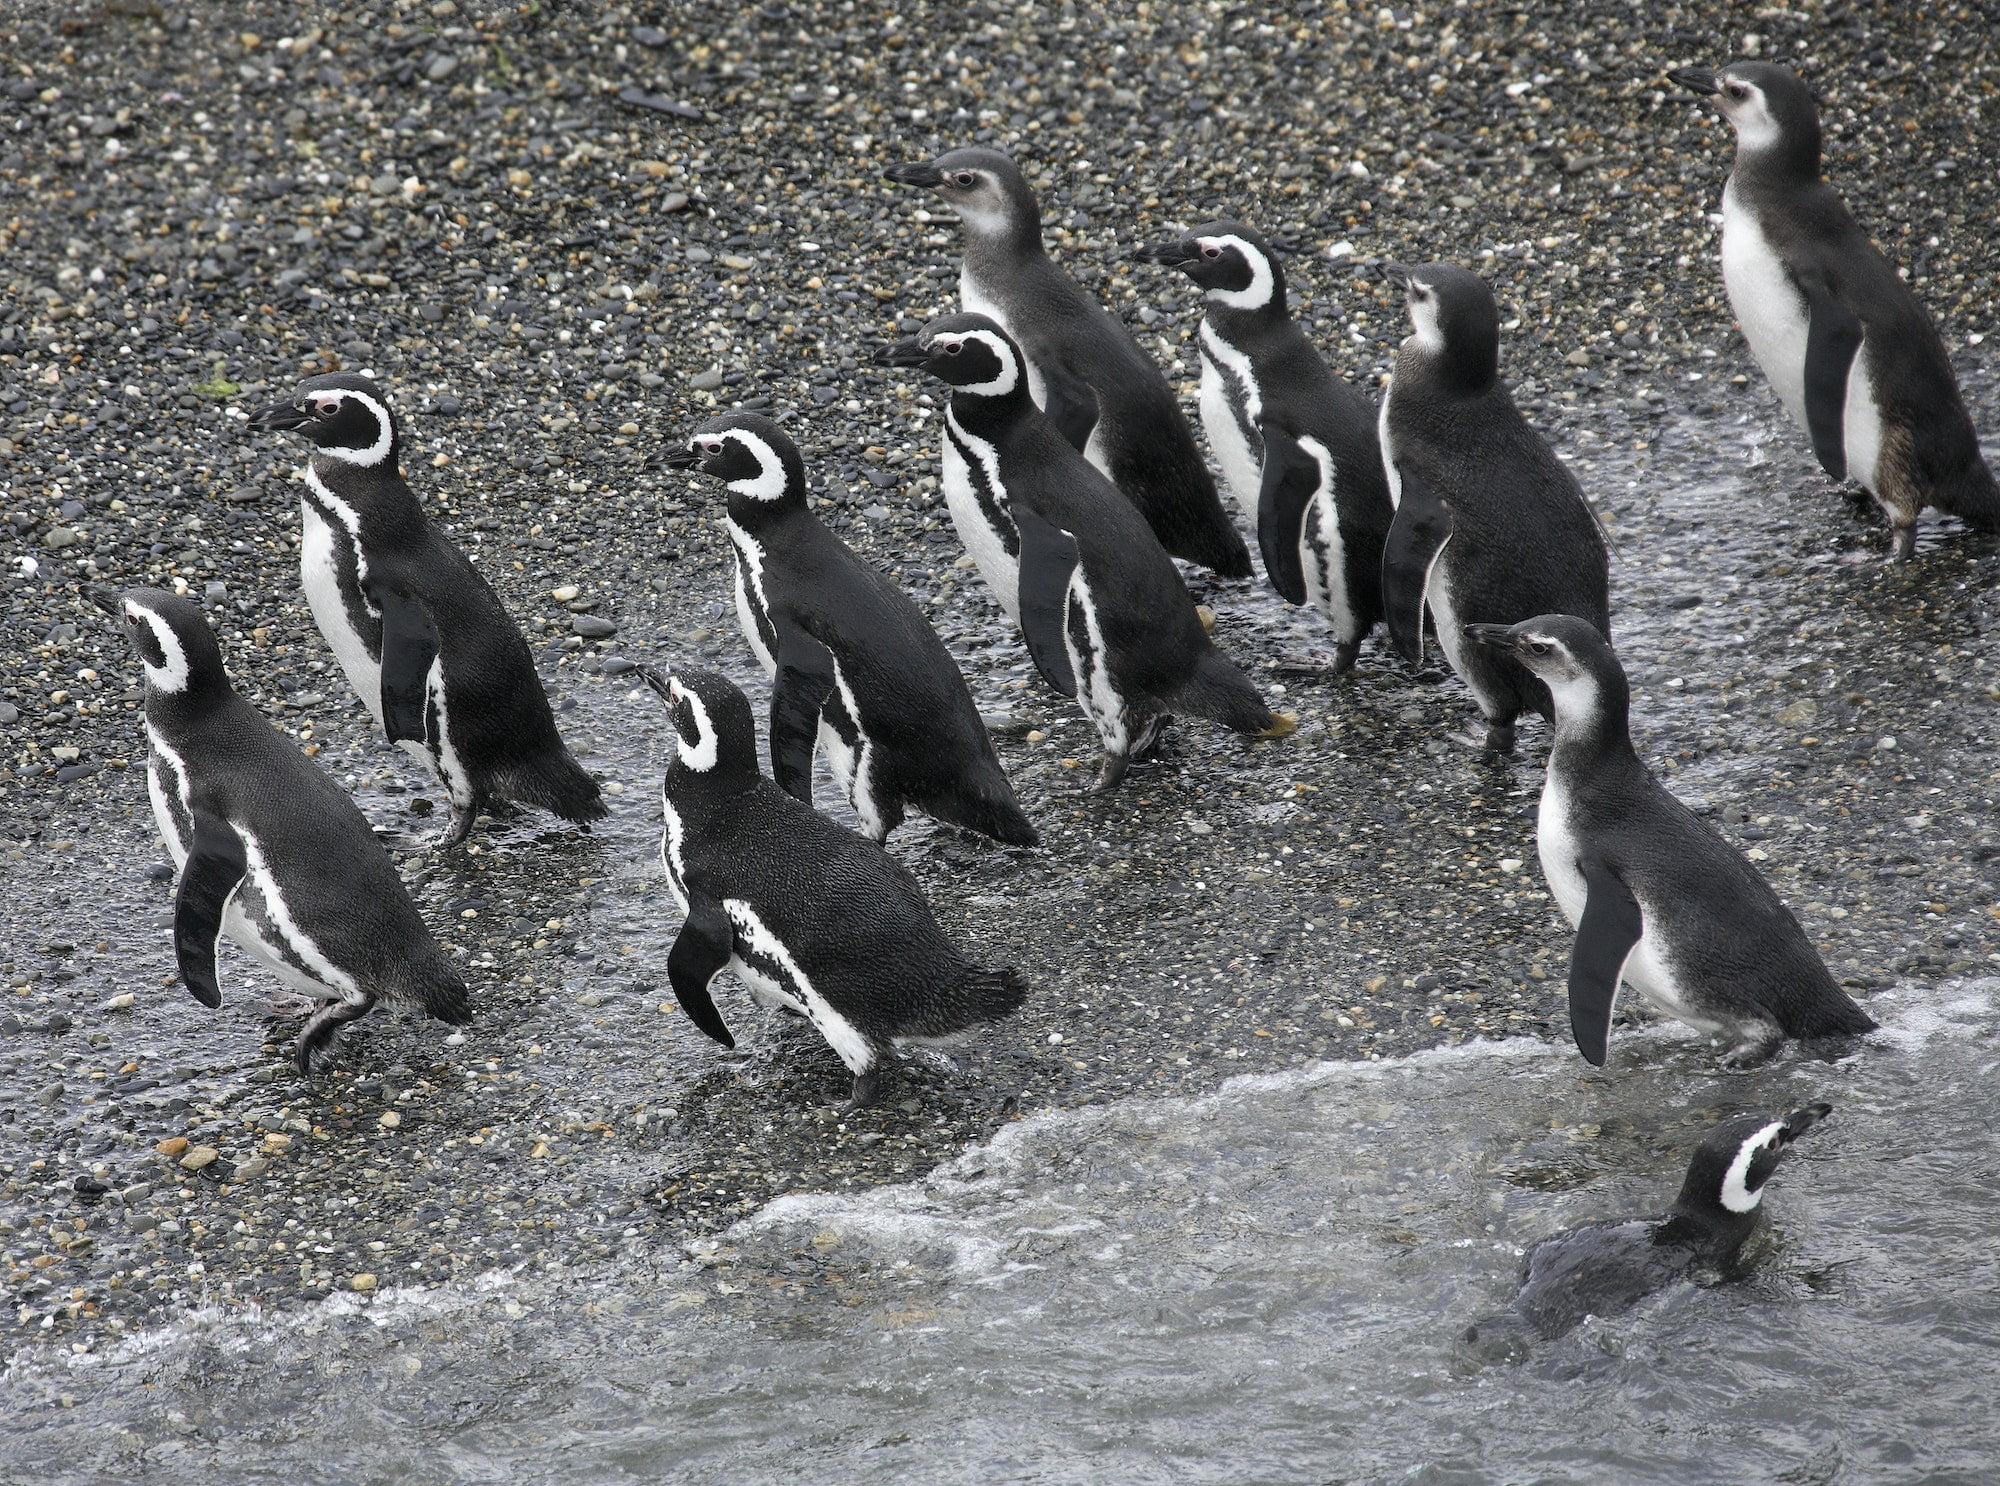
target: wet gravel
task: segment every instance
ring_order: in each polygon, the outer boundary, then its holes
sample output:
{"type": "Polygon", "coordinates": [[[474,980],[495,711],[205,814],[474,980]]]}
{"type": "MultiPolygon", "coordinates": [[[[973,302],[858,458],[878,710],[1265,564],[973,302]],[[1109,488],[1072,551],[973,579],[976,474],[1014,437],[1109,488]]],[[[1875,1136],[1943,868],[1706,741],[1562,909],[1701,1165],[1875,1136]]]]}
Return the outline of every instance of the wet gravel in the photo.
{"type": "Polygon", "coordinates": [[[708,1234],[775,1194],[902,1180],[1030,1108],[1209,1088],[1223,1075],[1493,1035],[1562,1036],[1566,936],[1539,883],[1531,834],[1543,730],[1509,769],[1483,769],[1445,735],[1469,710],[1455,681],[1403,672],[1377,644],[1339,685],[1284,668],[1324,644],[1317,624],[1253,585],[1194,580],[1226,646],[1304,721],[1293,739],[1255,746],[1192,727],[1113,798],[1084,798],[1089,728],[1049,699],[953,540],[937,489],[936,410],[914,378],[868,365],[871,350],[953,303],[956,228],[878,178],[881,165],[976,140],[1029,160],[1059,254],[1191,391],[1198,307],[1178,277],[1126,258],[1176,225],[1233,214],[1290,243],[1296,306],[1338,368],[1372,386],[1404,331],[1374,261],[1458,258],[1499,288],[1508,373],[1615,533],[1614,602],[1645,755],[1760,861],[1852,990],[1997,963],[1992,546],[1929,523],[1915,564],[1885,571],[1886,529],[1822,480],[1733,335],[1712,253],[1727,130],[1661,87],[1664,66],[1749,52],[1806,63],[1826,98],[1831,175],[1941,318],[1991,450],[1999,190],[1974,141],[1995,137],[1998,29],[1973,6],[1634,7],[1591,3],[1392,12],[1371,7],[903,7],[896,18],[824,5],[294,7],[109,3],[10,7],[0,27],[0,677],[0,820],[9,924],[0,963],[0,1325],[28,1345],[78,1348],[197,1304],[274,1306],[516,1268],[550,1281],[708,1234]],[[465,966],[481,1015],[464,1033],[378,1014],[347,1040],[338,1071],[299,1081],[246,961],[225,965],[225,1009],[204,1014],[172,980],[170,879],[145,800],[137,669],[79,592],[83,582],[180,585],[208,601],[238,685],[390,825],[435,810],[428,784],[374,738],[298,595],[290,450],[244,429],[243,410],[304,375],[349,366],[387,377],[406,418],[407,469],[527,626],[568,737],[612,789],[613,817],[589,837],[537,819],[491,824],[474,852],[403,864],[430,924],[465,966]],[[729,405],[788,413],[832,527],[919,596],[962,661],[1047,849],[1008,852],[917,823],[891,841],[980,957],[1022,966],[1036,990],[1026,1012],[974,1041],[955,1070],[912,1064],[877,1110],[837,1114],[846,1076],[816,1036],[751,1017],[741,1053],[721,1056],[671,1009],[663,968],[674,916],[655,861],[659,716],[625,673],[632,659],[702,658],[762,690],[734,627],[716,490],[652,464],[666,440],[729,405]]]}

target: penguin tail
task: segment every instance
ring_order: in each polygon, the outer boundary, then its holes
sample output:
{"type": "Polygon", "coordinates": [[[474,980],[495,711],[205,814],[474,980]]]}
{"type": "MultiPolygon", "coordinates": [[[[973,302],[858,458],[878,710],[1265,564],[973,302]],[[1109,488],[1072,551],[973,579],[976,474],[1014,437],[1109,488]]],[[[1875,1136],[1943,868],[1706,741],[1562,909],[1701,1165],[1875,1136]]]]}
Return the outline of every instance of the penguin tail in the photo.
{"type": "Polygon", "coordinates": [[[998,968],[980,968],[972,970],[959,988],[973,1021],[984,1022],[996,1021],[1017,1011],[1025,1002],[1029,989],[1026,980],[1013,966],[998,968]]]}
{"type": "Polygon", "coordinates": [[[2000,531],[2000,486],[1982,457],[1975,451],[1972,458],[1964,463],[1952,476],[1937,483],[1930,501],[1940,509],[1962,520],[1970,527],[1983,532],[2000,531]]]}
{"type": "Polygon", "coordinates": [[[1857,1004],[1842,992],[1836,1002],[1815,1019],[1811,1025],[1792,1034],[1801,1041],[1818,1042],[1822,1041],[1833,1042],[1862,1036],[1878,1030],[1878,1024],[1857,1004]]]}
{"type": "Polygon", "coordinates": [[[1213,721],[1242,734],[1281,736],[1295,729],[1297,721],[1274,714],[1242,671],[1220,651],[1208,646],[1202,650],[1188,679],[1173,693],[1163,699],[1166,711],[1213,721]]]}
{"type": "Polygon", "coordinates": [[[1156,430],[1153,436],[1118,440],[1112,482],[1134,502],[1169,555],[1203,566],[1224,578],[1249,578],[1254,573],[1247,545],[1225,511],[1213,481],[1196,448],[1183,418],[1177,430],[1156,430]]]}
{"type": "Polygon", "coordinates": [[[995,767],[995,780],[980,782],[967,792],[924,805],[925,811],[940,820],[1008,845],[1034,846],[1039,844],[1039,834],[1018,803],[1004,777],[995,767]]]}
{"type": "Polygon", "coordinates": [[[603,819],[608,811],[599,785],[565,749],[511,766],[495,782],[495,792],[515,801],[545,809],[570,822],[585,823],[603,819]]]}
{"type": "Polygon", "coordinates": [[[430,963],[417,967],[406,997],[429,1017],[450,1025],[466,1025],[473,1020],[473,1010],[468,989],[461,978],[440,955],[432,955],[430,963]]]}

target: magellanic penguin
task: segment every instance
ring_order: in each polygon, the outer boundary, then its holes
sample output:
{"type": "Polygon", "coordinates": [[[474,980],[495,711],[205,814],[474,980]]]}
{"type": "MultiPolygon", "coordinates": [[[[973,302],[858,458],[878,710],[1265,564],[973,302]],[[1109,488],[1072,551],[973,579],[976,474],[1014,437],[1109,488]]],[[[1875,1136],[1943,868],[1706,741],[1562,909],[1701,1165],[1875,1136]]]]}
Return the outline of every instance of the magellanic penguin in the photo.
{"type": "Polygon", "coordinates": [[[962,540],[1007,612],[1019,624],[1035,666],[1052,689],[1077,701],[1098,730],[1105,753],[1096,789],[1116,788],[1131,761],[1152,747],[1168,714],[1194,715],[1256,737],[1284,736],[1296,728],[1296,717],[1273,714],[1241,671],[1213,646],[1175,565],[1137,513],[1063,437],[1028,395],[1023,356],[1011,338],[987,315],[963,314],[940,318],[881,353],[888,364],[922,367],[951,386],[942,459],[947,502],[962,540]]]}
{"type": "Polygon", "coordinates": [[[399,431],[383,389],[370,377],[340,372],[305,380],[291,399],[257,410],[252,426],[297,433],[314,445],[302,486],[301,580],[316,622],[342,668],[388,738],[428,766],[448,792],[454,816],[435,844],[449,847],[465,840],[481,810],[498,799],[534,805],[581,824],[607,813],[598,785],[564,747],[526,642],[488,583],[461,551],[428,520],[398,467],[399,431]]]}
{"type": "Polygon", "coordinates": [[[1621,981],[1669,1016],[1734,1041],[1725,1061],[1743,1067],[1770,1057],[1785,1038],[1844,1039],[1871,1032],[1876,1025],[1836,984],[1795,918],[1747,859],[1664,789],[1633,750],[1628,728],[1629,688],[1622,667],[1599,631],[1574,616],[1546,615],[1510,626],[1468,625],[1467,638],[1523,663],[1548,686],[1555,700],[1555,736],[1539,810],[1538,849],[1548,888],[1576,932],[1569,978],[1570,1019],[1577,1047],[1593,1066],[1606,1062],[1610,1018],[1621,981]]]}
{"type": "Polygon", "coordinates": [[[953,149],[933,161],[894,165],[884,172],[890,181],[935,190],[960,218],[966,237],[959,284],[962,311],[987,315],[1007,332],[1027,357],[1028,391],[1056,428],[1142,511],[1165,551],[1231,578],[1252,576],[1247,548],[1225,512],[1177,399],[1159,371],[1122,323],[1082,290],[1044,251],[1038,203],[1014,160],[992,149],[953,149]]]}
{"type": "Polygon", "coordinates": [[[1412,269],[1389,264],[1386,271],[1406,289],[1414,333],[1404,341],[1380,410],[1381,451],[1395,515],[1384,549],[1383,592],[1390,637],[1411,665],[1421,660],[1426,609],[1451,667],[1470,689],[1487,723],[1483,750],[1492,759],[1514,751],[1516,718],[1525,710],[1551,716],[1548,687],[1506,655],[1466,643],[1462,626],[1476,622],[1510,623],[1548,612],[1575,614],[1608,633],[1608,560],[1603,534],[1573,475],[1519,412],[1498,374],[1499,322],[1493,295],[1483,280],[1461,267],[1440,263],[1412,269]]]}
{"type": "Polygon", "coordinates": [[[665,827],[661,860],[685,918],[668,956],[668,976],[680,1005],[701,1031],[729,1048],[735,1040],[712,997],[711,983],[724,968],[732,969],[756,1001],[807,1017],[852,1072],[851,1109],[874,1100],[883,1062],[899,1045],[944,1043],[1020,1008],[1028,989],[1014,969],[983,969],[967,960],[940,929],[915,879],[879,846],[833,822],[760,775],[750,704],[739,689],[717,673],[688,669],[668,675],[643,667],[640,674],[667,705],[673,734],[662,794],[665,827]]]}
{"type": "Polygon", "coordinates": [[[1240,222],[1209,222],[1140,256],[1187,274],[1204,291],[1205,315],[1200,333],[1202,419],[1230,491],[1256,528],[1269,583],[1289,603],[1316,607],[1332,624],[1338,644],[1331,669],[1336,675],[1353,667],[1361,641],[1381,616],[1382,549],[1393,515],[1382,464],[1375,406],[1330,370],[1288,313],[1283,271],[1266,241],[1240,222]]]}
{"type": "Polygon", "coordinates": [[[194,999],[211,1009],[222,1004],[217,973],[218,941],[225,935],[274,972],[288,988],[318,1000],[296,1040],[296,1065],[304,1074],[337,1030],[383,1000],[456,1025],[472,1019],[466,986],[427,931],[391,861],[351,799],[231,687],[215,636],[195,604],[158,590],[136,589],[120,593],[91,589],[92,600],[119,620],[144,670],[149,792],[156,821],[179,874],[173,915],[177,966],[194,999]]]}
{"type": "Polygon", "coordinates": [[[732,412],[704,423],[668,464],[699,469],[725,482],[730,492],[726,525],[736,560],[735,604],[745,637],[773,682],[769,735],[773,777],[786,792],[809,805],[815,735],[866,834],[879,842],[902,821],[907,806],[1003,842],[1033,846],[1038,838],[1012,791],[958,667],[926,619],[898,585],[856,556],[810,510],[803,463],[797,447],[769,418],[732,412]]]}
{"type": "Polygon", "coordinates": [[[1858,225],[1834,189],[1821,178],[1822,135],[1811,93],[1794,73],[1773,63],[1737,61],[1718,71],[1693,66],[1672,71],[1674,82],[1713,99],[1736,133],[1735,164],[1722,193],[1722,268],[1729,299],[1751,350],[1787,410],[1805,428],[1822,469],[1835,482],[1853,478],[1882,508],[1894,528],[1893,560],[1905,560],[1914,553],[1916,518],[1924,506],[1935,506],[1984,531],[2000,530],[2000,490],[1982,455],[1940,334],[1924,306],[1858,225]]]}
{"type": "Polygon", "coordinates": [[[1742,1250],[1759,1225],[1764,1187],[1795,1141],[1831,1114],[1830,1104],[1814,1102],[1778,1118],[1755,1112],[1724,1119],[1708,1132],[1694,1151],[1680,1192],[1668,1213],[1654,1217],[1596,1221],[1534,1243],[1523,1258],[1520,1291],[1507,1311],[1472,1324],[1461,1337],[1480,1361],[1512,1360],[1524,1355],[1529,1340],[1558,1338],[1590,1316],[1609,1318],[1625,1313],[1651,1295],[1705,1270],[1727,1278],[1740,1278],[1742,1250]]]}

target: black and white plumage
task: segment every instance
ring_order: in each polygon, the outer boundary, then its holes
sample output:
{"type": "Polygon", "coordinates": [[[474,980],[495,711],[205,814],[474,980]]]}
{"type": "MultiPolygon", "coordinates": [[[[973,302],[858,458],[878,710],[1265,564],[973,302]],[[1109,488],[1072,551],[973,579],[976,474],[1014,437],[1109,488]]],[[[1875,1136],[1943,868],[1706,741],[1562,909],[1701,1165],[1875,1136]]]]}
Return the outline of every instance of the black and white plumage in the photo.
{"type": "Polygon", "coordinates": [[[1012,339],[987,315],[963,314],[939,318],[882,353],[888,363],[922,367],[952,387],[943,452],[946,499],[962,540],[1009,616],[1017,620],[1040,675],[1054,690],[1077,701],[1097,729],[1105,752],[1096,788],[1115,788],[1132,760],[1152,747],[1168,714],[1191,714],[1254,736],[1283,736],[1296,728],[1296,718],[1272,714],[1245,675],[1212,645],[1179,572],[1138,514],[1057,430],[1028,394],[1024,359],[1012,339]]]}
{"type": "Polygon", "coordinates": [[[1982,455],[1941,337],[1928,312],[1821,176],[1822,136],[1812,93],[1794,73],[1775,64],[1738,60],[1717,71],[1693,66],[1672,71],[1674,81],[1712,99],[1736,132],[1735,164],[1723,190],[1721,256],[1726,292],[1751,350],[1785,407],[1807,432],[1816,456],[1829,479],[1858,481],[1876,501],[1893,524],[1895,560],[1913,555],[1917,514],[1935,505],[1983,531],[2000,530],[2000,489],[1982,455]]]}
{"type": "Polygon", "coordinates": [[[155,818],[178,872],[174,924],[177,963],[191,994],[206,1007],[221,1005],[216,959],[221,936],[234,941],[293,990],[318,1001],[296,1041],[296,1065],[310,1074],[314,1055],[339,1029],[383,1000],[456,1025],[472,1018],[466,987],[427,931],[393,865],[359,810],[340,788],[231,688],[213,632],[195,604],[155,589],[90,591],[94,602],[118,619],[145,672],[148,785],[155,818]]]}
{"type": "Polygon", "coordinates": [[[1705,1270],[1729,1279],[1740,1275],[1742,1251],[1763,1218],[1761,1203],[1769,1179],[1797,1139],[1817,1126],[1832,1110],[1827,1103],[1813,1103],[1779,1117],[1753,1112],[1724,1119],[1708,1132],[1694,1151],[1680,1192],[1669,1212],[1655,1217],[1598,1221],[1559,1233],[1532,1245],[1523,1259],[1520,1291],[1507,1311],[1472,1324],[1461,1338],[1482,1361],[1521,1357],[1530,1340],[1560,1337],[1590,1316],[1607,1318],[1623,1314],[1651,1295],[1705,1270]]]}
{"type": "Polygon", "coordinates": [[[1658,1009],[1705,1032],[1733,1040],[1726,1060],[1739,1067],[1769,1057],[1785,1038],[1844,1039],[1867,1033],[1876,1025],[1836,984],[1798,922],[1748,860],[1663,788],[1634,752],[1628,731],[1629,689],[1622,667],[1599,631],[1573,616],[1545,615],[1513,626],[1469,625],[1467,638],[1527,665],[1555,697],[1555,735],[1538,817],[1538,853],[1551,893],[1576,932],[1569,981],[1570,1018],[1577,1046],[1592,1065],[1605,1063],[1612,1010],[1621,984],[1631,986],[1658,1009]]]}
{"type": "Polygon", "coordinates": [[[1012,844],[1035,845],[1038,835],[1021,810],[955,661],[921,612],[896,584],[856,555],[810,511],[802,459],[794,443],[767,417],[731,413],[704,423],[669,464],[695,467],[725,482],[730,492],[726,525],[735,557],[735,604],[745,637],[774,683],[769,733],[773,775],[781,788],[809,805],[815,736],[867,835],[881,842],[912,805],[941,820],[1012,844]]]}
{"type": "Polygon", "coordinates": [[[1027,358],[1028,391],[1058,430],[1140,510],[1167,552],[1229,577],[1249,577],[1252,570],[1247,548],[1223,508],[1174,392],[1123,324],[1083,291],[1044,251],[1038,202],[1017,165],[998,150],[970,148],[950,151],[932,161],[895,165],[884,173],[895,182],[934,190],[959,217],[966,237],[959,284],[962,311],[987,315],[1007,332],[1027,358]]]}
{"type": "Polygon", "coordinates": [[[1384,603],[1390,636],[1412,665],[1421,659],[1426,610],[1452,668],[1470,689],[1488,725],[1483,747],[1490,758],[1513,752],[1516,720],[1524,710],[1551,716],[1548,687],[1506,655],[1466,643],[1462,628],[1469,623],[1510,623],[1551,612],[1578,615],[1608,633],[1608,559],[1602,532],[1573,475],[1520,413],[1498,374],[1499,320],[1490,288],[1479,277],[1452,264],[1434,264],[1412,269],[1390,264],[1388,271],[1406,290],[1414,333],[1404,341],[1380,413],[1382,455],[1395,515],[1384,550],[1384,603]]]}
{"type": "Polygon", "coordinates": [[[806,1017],[854,1074],[850,1107],[864,1106],[874,1098],[883,1061],[899,1045],[944,1043],[1020,1008],[1028,988],[1013,969],[985,969],[968,961],[940,929],[915,879],[877,844],[841,827],[760,775],[750,703],[729,680],[709,671],[683,670],[668,676],[644,667],[640,673],[668,707],[672,735],[662,797],[665,826],[661,860],[685,918],[668,958],[668,975],[679,1003],[703,1033],[731,1048],[735,1040],[711,995],[712,981],[728,967],[758,1002],[806,1017]]]}
{"type": "Polygon", "coordinates": [[[526,642],[484,577],[424,513],[398,468],[399,431],[384,391],[371,377],[340,373],[306,379],[290,400],[259,409],[252,426],[298,433],[313,445],[302,492],[301,580],[318,626],[346,675],[392,743],[398,743],[430,769],[448,792],[454,816],[436,844],[454,846],[468,835],[480,811],[498,799],[533,805],[582,824],[607,813],[598,785],[564,747],[526,642]]]}
{"type": "Polygon", "coordinates": [[[1201,331],[1201,418],[1229,490],[1256,528],[1269,582],[1288,602],[1316,607],[1333,626],[1337,643],[1333,672],[1352,668],[1362,639],[1382,616],[1381,570],[1383,545],[1393,517],[1381,456],[1375,406],[1330,370],[1287,311],[1284,273],[1267,241],[1241,223],[1219,219],[1140,256],[1187,274],[1204,291],[1205,313],[1201,331]]]}

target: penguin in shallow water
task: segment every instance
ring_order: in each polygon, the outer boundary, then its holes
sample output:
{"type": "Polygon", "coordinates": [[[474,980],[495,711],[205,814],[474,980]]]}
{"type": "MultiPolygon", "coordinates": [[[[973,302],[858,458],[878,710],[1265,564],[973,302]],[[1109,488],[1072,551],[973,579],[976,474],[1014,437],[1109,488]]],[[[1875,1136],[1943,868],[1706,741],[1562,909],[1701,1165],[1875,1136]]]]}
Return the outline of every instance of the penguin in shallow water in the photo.
{"type": "Polygon", "coordinates": [[[399,432],[384,391],[371,377],[338,372],[305,380],[290,400],[261,408],[250,418],[254,427],[297,433],[314,445],[302,487],[301,579],[316,622],[345,673],[389,739],[426,764],[449,793],[453,816],[435,844],[444,848],[464,841],[481,810],[498,799],[530,804],[582,824],[607,813],[598,785],[563,746],[527,644],[488,583],[461,551],[427,519],[398,467],[399,432]]]}
{"type": "Polygon", "coordinates": [[[964,314],[940,318],[880,354],[888,364],[921,367],[952,386],[942,458],[947,502],[962,540],[1007,612],[1019,625],[1036,668],[1052,689],[1077,701],[1098,730],[1105,754],[1096,789],[1115,789],[1132,761],[1152,748],[1169,713],[1194,715],[1256,737],[1284,736],[1296,728],[1296,717],[1272,713],[1245,675],[1214,646],[1174,565],[1138,514],[1062,436],[1028,395],[1023,356],[1011,338],[986,315],[964,314]]]}
{"type": "Polygon", "coordinates": [[[1531,1338],[1553,1339],[1574,1328],[1588,1316],[1611,1317],[1626,1312],[1651,1295],[1703,1269],[1735,1277],[1743,1247],[1758,1227],[1765,1185],[1796,1140],[1830,1115],[1831,1105],[1814,1102],[1777,1119],[1757,1112],[1720,1121],[1701,1141],[1692,1156],[1683,1186],[1670,1211],[1658,1217],[1600,1221],[1560,1233],[1533,1245],[1523,1259],[1520,1291],[1508,1311],[1476,1322],[1462,1334],[1462,1340],[1482,1362],[1522,1357],[1531,1338]]]}
{"type": "Polygon", "coordinates": [[[1464,624],[1509,623],[1550,612],[1579,615],[1608,633],[1608,559],[1603,534],[1573,475],[1517,409],[1498,373],[1499,321],[1491,290],[1476,274],[1447,263],[1410,269],[1391,264],[1386,271],[1405,288],[1414,333],[1404,341],[1380,410],[1381,450],[1395,515],[1383,551],[1383,600],[1391,639],[1411,665],[1421,660],[1426,610],[1451,667],[1470,689],[1487,723],[1484,751],[1492,759],[1514,751],[1516,718],[1525,710],[1551,716],[1548,688],[1506,654],[1466,643],[1464,624]]]}
{"type": "Polygon", "coordinates": [[[1682,86],[1713,99],[1736,133],[1735,165],[1723,189],[1721,259],[1727,293],[1750,349],[1788,411],[1805,428],[1823,471],[1836,482],[1853,478],[1878,502],[1894,528],[1893,561],[1914,554],[1916,517],[1925,506],[1936,506],[1985,532],[2000,529],[2000,490],[1981,452],[1941,337],[1928,312],[1821,177],[1821,132],[1812,95],[1795,73],[1775,64],[1739,60],[1717,71],[1689,66],[1669,73],[1682,86]]]}
{"type": "Polygon", "coordinates": [[[1034,845],[1039,838],[1018,804],[958,667],[928,622],[900,587],[854,554],[811,513],[800,451],[771,420],[754,414],[729,413],[703,424],[668,464],[698,468],[728,484],[727,528],[736,559],[736,608],[746,639],[774,682],[769,730],[773,775],[782,789],[809,805],[815,735],[867,835],[881,842],[912,805],[941,820],[1011,844],[1034,845]]]}
{"type": "Polygon", "coordinates": [[[1629,688],[1622,668],[1600,632],[1573,616],[1545,615],[1516,625],[1468,625],[1466,638],[1526,665],[1555,697],[1555,735],[1539,810],[1538,849],[1548,888],[1576,932],[1569,978],[1570,1023],[1579,1049],[1593,1066],[1606,1062],[1610,1019],[1620,984],[1629,985],[1662,1011],[1708,1033],[1733,1040],[1725,1061],[1743,1067],[1772,1056],[1784,1039],[1845,1039],[1870,1032],[1877,1026],[1836,984],[1798,922],[1748,860],[1660,785],[1633,750],[1628,729],[1629,688]]]}
{"type": "Polygon", "coordinates": [[[297,1039],[295,1058],[302,1074],[341,1026],[366,1014],[380,1000],[453,1024],[471,1021],[467,989],[425,927],[392,863],[353,801],[230,686],[214,634],[194,603],[157,590],[135,589],[120,593],[91,589],[92,601],[119,620],[145,674],[149,791],[156,821],[178,871],[173,937],[179,971],[195,999],[211,1008],[221,1005],[216,959],[221,936],[233,940],[293,990],[317,1000],[297,1039]]]}
{"type": "Polygon", "coordinates": [[[1267,242],[1246,226],[1225,219],[1198,226],[1181,238],[1139,255],[1185,273],[1204,291],[1205,315],[1200,334],[1202,369],[1200,406],[1206,432],[1232,494],[1256,527],[1268,581],[1289,603],[1317,607],[1333,626],[1338,646],[1331,669],[1337,675],[1353,667],[1361,640],[1381,617],[1381,553],[1393,516],[1383,469],[1374,405],[1330,370],[1287,312],[1284,274],[1267,242]]]}
{"type": "Polygon", "coordinates": [[[970,148],[951,151],[932,161],[889,166],[884,175],[893,182],[935,190],[959,217],[966,236],[959,289],[962,311],[987,315],[1007,332],[1027,358],[1028,391],[1058,430],[1140,509],[1167,552],[1232,578],[1252,576],[1248,550],[1226,514],[1174,393],[1124,325],[1084,292],[1043,250],[1039,207],[1017,164],[997,150],[970,148]]]}
{"type": "Polygon", "coordinates": [[[729,1048],[735,1040],[712,997],[711,983],[724,968],[732,969],[757,1001],[807,1017],[854,1075],[849,1108],[873,1102],[884,1060],[899,1046],[944,1043],[1020,1008],[1028,988],[1013,968],[989,969],[971,964],[941,931],[915,879],[880,847],[830,820],[759,774],[752,712],[742,692],[721,675],[694,669],[667,675],[641,667],[641,676],[667,705],[673,735],[662,797],[665,826],[661,859],[685,919],[668,957],[668,975],[677,999],[697,1028],[729,1048]]]}

